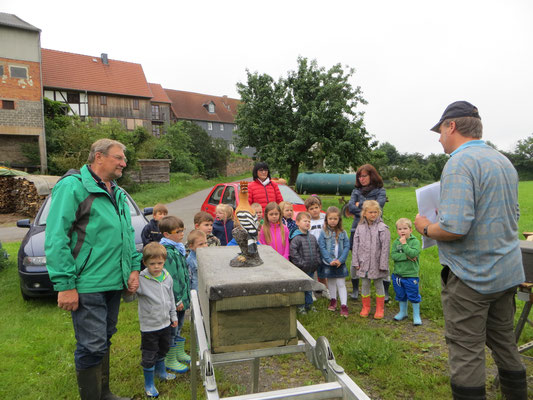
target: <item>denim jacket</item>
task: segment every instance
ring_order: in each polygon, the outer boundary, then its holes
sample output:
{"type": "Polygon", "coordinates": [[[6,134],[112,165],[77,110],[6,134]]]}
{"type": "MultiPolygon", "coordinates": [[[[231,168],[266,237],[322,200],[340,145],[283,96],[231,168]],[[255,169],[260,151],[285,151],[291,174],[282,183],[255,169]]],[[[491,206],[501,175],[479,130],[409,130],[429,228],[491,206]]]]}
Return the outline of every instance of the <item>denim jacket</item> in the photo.
{"type": "Polygon", "coordinates": [[[345,264],[350,248],[349,240],[347,234],[344,230],[339,234],[338,241],[338,257],[335,257],[335,249],[336,241],[335,232],[328,230],[327,232],[322,230],[318,241],[322,259],[322,262],[327,265],[330,265],[331,262],[336,259],[341,262],[341,266],[345,264]]]}

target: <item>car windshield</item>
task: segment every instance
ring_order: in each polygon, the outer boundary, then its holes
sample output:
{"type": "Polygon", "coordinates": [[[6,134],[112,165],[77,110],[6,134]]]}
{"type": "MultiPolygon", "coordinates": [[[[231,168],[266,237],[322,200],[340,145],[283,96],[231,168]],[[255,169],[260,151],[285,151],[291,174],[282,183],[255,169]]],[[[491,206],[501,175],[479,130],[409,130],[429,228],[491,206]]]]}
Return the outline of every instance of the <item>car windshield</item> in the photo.
{"type": "MultiPolygon", "coordinates": [[[[49,214],[51,199],[50,195],[45,201],[45,203],[41,206],[42,210],[42,211],[36,224],[37,225],[41,226],[45,226],[46,225],[46,221],[49,214]]],[[[130,198],[128,193],[126,196],[128,206],[130,210],[130,214],[131,216],[135,216],[139,215],[139,213],[133,204],[131,199],[130,198]]]]}
{"type": "Polygon", "coordinates": [[[299,197],[297,193],[296,193],[289,187],[285,185],[278,185],[284,201],[286,201],[290,202],[294,204],[304,204],[304,201],[299,197]]]}

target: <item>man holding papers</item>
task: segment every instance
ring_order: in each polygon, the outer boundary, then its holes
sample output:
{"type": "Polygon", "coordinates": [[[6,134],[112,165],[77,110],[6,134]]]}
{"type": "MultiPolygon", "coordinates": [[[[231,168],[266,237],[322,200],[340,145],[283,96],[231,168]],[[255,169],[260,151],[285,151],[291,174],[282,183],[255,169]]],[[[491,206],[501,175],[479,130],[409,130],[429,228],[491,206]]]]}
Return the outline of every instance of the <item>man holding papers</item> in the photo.
{"type": "Polygon", "coordinates": [[[437,222],[432,223],[425,216],[417,215],[414,225],[419,233],[437,241],[442,272],[442,300],[445,323],[445,332],[448,349],[452,392],[454,399],[485,399],[485,343],[491,350],[498,369],[502,393],[505,399],[527,399],[526,373],[518,352],[513,331],[514,297],[517,286],[525,280],[518,237],[518,177],[515,169],[508,159],[482,141],[482,124],[477,108],[466,101],[458,101],[449,105],[439,121],[431,130],[440,134],[440,141],[445,152],[451,156],[441,174],[440,199],[437,222]]]}

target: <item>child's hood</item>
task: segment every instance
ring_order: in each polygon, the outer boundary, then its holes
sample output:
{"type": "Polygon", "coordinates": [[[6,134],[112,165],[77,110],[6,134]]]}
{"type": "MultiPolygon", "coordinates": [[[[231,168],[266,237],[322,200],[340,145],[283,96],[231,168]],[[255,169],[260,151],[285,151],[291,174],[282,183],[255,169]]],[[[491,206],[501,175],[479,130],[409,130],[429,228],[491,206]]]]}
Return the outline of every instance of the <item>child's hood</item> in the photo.
{"type": "Polygon", "coordinates": [[[303,232],[298,228],[297,227],[290,235],[290,239],[292,239],[297,236],[300,235],[306,236],[309,233],[307,232],[303,232]]]}
{"type": "MultiPolygon", "coordinates": [[[[145,277],[147,279],[154,280],[156,279],[153,275],[152,276],[148,270],[148,268],[146,268],[140,272],[139,276],[141,277],[145,277]]],[[[164,280],[168,277],[168,273],[166,269],[163,269],[162,272],[163,276],[163,280],[164,280]]]]}
{"type": "Polygon", "coordinates": [[[167,238],[162,238],[160,242],[160,244],[173,247],[184,256],[186,256],[186,251],[185,247],[183,243],[178,243],[171,240],[167,238]]]}

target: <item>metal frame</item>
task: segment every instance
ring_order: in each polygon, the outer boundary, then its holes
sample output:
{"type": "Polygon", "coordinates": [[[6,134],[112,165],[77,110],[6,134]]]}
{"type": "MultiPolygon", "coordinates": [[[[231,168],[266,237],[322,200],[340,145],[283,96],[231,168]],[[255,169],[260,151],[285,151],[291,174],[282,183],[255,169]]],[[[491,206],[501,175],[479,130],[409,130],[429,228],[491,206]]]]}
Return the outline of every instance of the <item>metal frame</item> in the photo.
{"type": "Polygon", "coordinates": [[[249,400],[288,399],[309,400],[332,399],[337,398],[347,400],[371,400],[360,387],[345,373],[343,368],[337,364],[327,339],[322,336],[315,340],[298,320],[297,327],[299,339],[298,344],[278,347],[216,354],[211,354],[202,315],[197,293],[195,290],[191,290],[191,350],[191,400],[197,400],[197,381],[199,368],[205,391],[207,400],[220,400],[215,377],[214,366],[218,365],[242,362],[252,362],[252,387],[253,393],[245,395],[224,398],[234,400],[249,400]],[[304,353],[310,362],[321,371],[327,383],[313,385],[267,392],[258,393],[259,383],[259,366],[261,357],[294,353],[304,353]]]}
{"type": "MultiPolygon", "coordinates": [[[[526,302],[523,309],[515,328],[515,334],[516,342],[518,343],[520,337],[524,327],[526,323],[533,327],[533,323],[529,319],[529,314],[532,307],[533,301],[533,293],[532,291],[533,285],[527,283],[520,286],[516,297],[521,300],[526,302]]],[[[518,347],[519,353],[522,353],[532,348],[533,348],[533,341],[524,344],[518,347]]],[[[533,360],[533,357],[528,356],[521,354],[523,358],[533,360]]]]}

